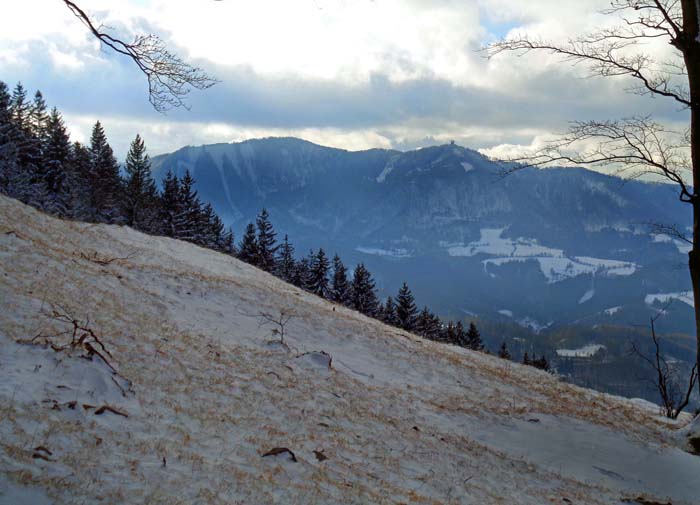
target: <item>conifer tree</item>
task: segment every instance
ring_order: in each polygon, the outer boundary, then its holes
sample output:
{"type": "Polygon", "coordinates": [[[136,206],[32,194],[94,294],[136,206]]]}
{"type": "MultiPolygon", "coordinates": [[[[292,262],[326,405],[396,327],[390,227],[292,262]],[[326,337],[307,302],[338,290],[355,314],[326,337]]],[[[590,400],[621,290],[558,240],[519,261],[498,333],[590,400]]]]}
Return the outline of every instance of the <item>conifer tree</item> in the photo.
{"type": "Polygon", "coordinates": [[[380,313],[380,317],[383,322],[390,325],[395,326],[399,326],[399,321],[397,317],[396,306],[392,297],[388,296],[384,304],[381,308],[380,313]]]}
{"type": "Polygon", "coordinates": [[[17,83],[10,98],[10,113],[13,126],[10,130],[12,136],[11,140],[16,149],[16,171],[13,179],[14,195],[24,202],[39,208],[45,203],[46,191],[42,180],[36,170],[41,161],[41,145],[38,139],[33,135],[31,125],[31,104],[27,101],[26,91],[21,83],[17,83]]]}
{"type": "Polygon", "coordinates": [[[0,191],[14,197],[18,197],[19,191],[17,187],[19,171],[17,147],[15,141],[14,123],[12,119],[11,104],[11,99],[8,87],[4,82],[0,81],[0,191]]]}
{"type": "Polygon", "coordinates": [[[161,228],[160,233],[169,237],[176,237],[176,217],[180,211],[180,182],[170,169],[163,180],[163,188],[161,196],[160,217],[160,224],[161,228]]]}
{"type": "Polygon", "coordinates": [[[347,275],[347,270],[340,258],[336,253],[333,259],[333,276],[331,286],[331,300],[337,303],[347,306],[350,304],[350,287],[347,275]]]}
{"type": "Polygon", "coordinates": [[[378,303],[375,290],[375,284],[370,273],[366,268],[363,263],[359,263],[355,269],[353,276],[351,296],[352,303],[352,307],[356,310],[368,316],[373,317],[377,316],[378,307],[378,303]]]}
{"type": "Polygon", "coordinates": [[[525,352],[523,356],[522,364],[527,365],[531,365],[531,362],[529,356],[527,352],[525,352]]]}
{"type": "Polygon", "coordinates": [[[71,147],[70,164],[70,169],[68,173],[68,185],[70,194],[69,199],[70,203],[67,212],[67,216],[73,219],[81,220],[85,221],[90,219],[93,214],[90,208],[91,189],[90,187],[91,159],[90,152],[85,146],[78,142],[74,142],[71,147]]]}
{"type": "Polygon", "coordinates": [[[275,268],[275,256],[277,249],[275,242],[276,233],[270,221],[268,212],[264,207],[256,218],[257,233],[257,251],[256,266],[268,272],[273,272],[275,268]]]}
{"type": "Polygon", "coordinates": [[[328,298],[330,293],[328,274],[330,265],[325,253],[321,247],[316,254],[311,258],[309,277],[309,285],[308,287],[311,292],[323,298],[328,298]]]}
{"type": "Polygon", "coordinates": [[[256,265],[256,261],[258,257],[257,248],[256,232],[253,223],[249,223],[246,228],[238,248],[238,254],[237,256],[240,260],[253,265],[256,265]]]}
{"type": "Polygon", "coordinates": [[[33,102],[29,109],[29,130],[42,147],[45,145],[48,139],[48,129],[49,116],[46,103],[41,92],[37,90],[35,94],[33,102]]]}
{"type": "Polygon", "coordinates": [[[175,238],[182,239],[200,245],[204,243],[205,227],[203,226],[202,211],[202,206],[196,190],[194,189],[195,181],[190,172],[186,170],[185,174],[180,181],[179,188],[179,196],[178,211],[175,216],[175,238]]]}
{"type": "Polygon", "coordinates": [[[158,208],[158,198],[156,186],[151,175],[150,159],[146,151],[146,146],[138,133],[130,146],[125,165],[126,176],[124,202],[124,208],[126,224],[139,230],[149,232],[155,231],[158,208]]]}
{"type": "Polygon", "coordinates": [[[466,335],[466,347],[478,351],[483,351],[484,347],[480,334],[475,325],[474,322],[470,322],[469,328],[466,335]]]}
{"type": "Polygon", "coordinates": [[[302,289],[308,290],[309,286],[310,268],[310,262],[307,257],[303,257],[298,261],[296,262],[295,271],[293,276],[292,283],[296,286],[302,289]]]}
{"type": "Polygon", "coordinates": [[[464,328],[462,321],[458,321],[455,325],[454,330],[454,336],[456,345],[469,348],[469,343],[467,333],[464,328]]]}
{"type": "Polygon", "coordinates": [[[45,126],[45,143],[43,151],[43,161],[37,171],[47,192],[42,208],[50,213],[61,216],[66,216],[70,207],[71,191],[69,186],[70,182],[71,158],[71,143],[64,122],[58,110],[54,106],[45,126]]]}
{"type": "Polygon", "coordinates": [[[92,131],[90,151],[92,160],[91,186],[92,190],[91,199],[91,207],[94,211],[94,219],[99,222],[114,223],[120,223],[122,219],[121,204],[123,192],[122,183],[119,172],[119,167],[111,147],[108,143],[104,130],[99,120],[94,126],[92,131]]]}
{"type": "Polygon", "coordinates": [[[511,360],[511,355],[507,347],[507,346],[506,342],[503,342],[499,350],[498,356],[503,359],[510,360],[511,360]]]}
{"type": "Polygon", "coordinates": [[[407,331],[413,331],[415,327],[417,311],[413,295],[405,281],[397,294],[396,303],[396,314],[398,326],[407,331]]]}
{"type": "Polygon", "coordinates": [[[223,246],[222,242],[224,233],[224,227],[223,223],[212,207],[211,203],[207,203],[202,206],[200,221],[200,225],[201,229],[198,234],[201,240],[198,244],[213,250],[222,252],[223,246]]]}
{"type": "Polygon", "coordinates": [[[276,262],[276,269],[275,274],[284,281],[292,283],[294,277],[296,266],[296,262],[294,258],[294,250],[293,245],[289,242],[287,234],[285,234],[283,241],[278,251],[278,256],[276,262]]]}
{"type": "Polygon", "coordinates": [[[449,321],[443,330],[442,339],[445,343],[456,345],[458,344],[456,333],[456,329],[455,325],[453,321],[449,321]]]}
{"type": "Polygon", "coordinates": [[[418,314],[416,321],[416,328],[414,331],[420,335],[431,340],[435,340],[437,341],[441,339],[442,324],[439,318],[429,310],[427,306],[418,314]]]}

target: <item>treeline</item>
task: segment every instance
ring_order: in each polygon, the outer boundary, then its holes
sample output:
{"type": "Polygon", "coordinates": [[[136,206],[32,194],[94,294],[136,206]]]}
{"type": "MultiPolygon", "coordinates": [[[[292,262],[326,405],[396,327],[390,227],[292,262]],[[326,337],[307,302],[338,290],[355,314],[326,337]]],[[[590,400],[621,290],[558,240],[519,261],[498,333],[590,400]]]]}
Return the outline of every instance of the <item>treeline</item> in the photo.
{"type": "Polygon", "coordinates": [[[255,221],[247,226],[237,247],[232,229],[227,229],[210,204],[201,202],[194,187],[195,181],[188,171],[181,179],[169,171],[159,191],[151,173],[151,164],[143,141],[138,134],[131,144],[122,172],[100,122],[94,124],[89,145],[71,141],[62,116],[55,107],[49,111],[41,92],[37,91],[31,101],[21,83],[10,92],[6,84],[0,81],[0,191],[55,216],[90,222],[127,225],[146,233],[176,238],[234,256],[314,294],[394,326],[430,339],[481,351],[485,347],[473,321],[466,329],[461,322],[444,322],[427,307],[419,309],[406,282],[394,297],[390,296],[383,302],[379,301],[374,280],[365,265],[360,263],[350,272],[336,253],[331,260],[322,248],[298,259],[287,235],[279,244],[268,213],[264,208],[255,221]]]}
{"type": "Polygon", "coordinates": [[[167,236],[188,241],[226,253],[234,253],[233,234],[224,225],[211,206],[200,201],[194,188],[194,180],[187,173],[181,180],[169,173],[164,181],[163,190],[159,192],[152,177],[149,157],[142,139],[137,135],[130,147],[122,173],[101,125],[98,121],[93,127],[89,145],[76,142],[72,143],[60,112],[55,107],[49,111],[41,93],[37,91],[30,102],[22,85],[18,83],[10,95],[6,83],[0,82],[0,191],[55,216],[98,223],[124,224],[147,233],[167,236]]]}
{"type": "Polygon", "coordinates": [[[466,329],[461,322],[444,322],[426,306],[421,311],[417,308],[413,294],[405,282],[394,297],[390,296],[383,302],[379,300],[372,275],[363,263],[357,264],[351,273],[337,254],[331,259],[322,247],[298,259],[295,256],[295,249],[286,234],[279,244],[276,238],[277,234],[272,224],[267,210],[263,209],[258,215],[255,222],[248,224],[236,251],[237,258],[275,275],[285,281],[316,295],[352,309],[391,325],[427,338],[476,350],[485,350],[478,330],[473,322],[466,329]]]}

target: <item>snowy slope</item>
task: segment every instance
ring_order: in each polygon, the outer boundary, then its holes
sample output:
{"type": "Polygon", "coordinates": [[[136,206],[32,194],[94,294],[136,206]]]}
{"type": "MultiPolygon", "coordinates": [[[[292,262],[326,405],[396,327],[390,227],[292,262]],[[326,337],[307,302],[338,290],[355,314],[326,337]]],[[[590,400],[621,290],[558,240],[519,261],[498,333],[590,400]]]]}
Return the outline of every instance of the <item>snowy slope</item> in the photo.
{"type": "Polygon", "coordinates": [[[700,459],[672,447],[676,428],[637,403],[563,384],[545,373],[480,354],[425,341],[314,297],[231,258],[170,239],[149,237],[123,227],[71,223],[54,220],[16,202],[0,196],[0,444],[0,504],[96,503],[225,504],[309,503],[524,504],[562,503],[607,504],[642,497],[676,505],[694,503],[700,492],[700,459]],[[38,335],[37,343],[50,338],[56,347],[70,339],[55,312],[80,319],[112,355],[103,354],[118,373],[96,356],[84,360],[85,349],[56,351],[50,347],[20,343],[38,335]],[[260,326],[257,313],[290,310],[295,316],[285,330],[290,351],[272,343],[271,326],[260,326]],[[296,462],[286,452],[262,458],[263,453],[282,446],[294,451],[296,462]],[[329,369],[321,354],[298,355],[321,350],[333,358],[329,369]]]}

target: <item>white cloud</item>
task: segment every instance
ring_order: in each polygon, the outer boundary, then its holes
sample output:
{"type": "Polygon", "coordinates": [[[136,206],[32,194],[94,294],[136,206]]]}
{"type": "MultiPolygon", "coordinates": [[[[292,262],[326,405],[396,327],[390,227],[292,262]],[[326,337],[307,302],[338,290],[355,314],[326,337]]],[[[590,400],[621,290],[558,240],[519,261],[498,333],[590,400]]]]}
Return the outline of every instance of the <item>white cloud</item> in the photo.
{"type": "MultiPolygon", "coordinates": [[[[4,5],[0,25],[0,73],[9,85],[20,79],[30,90],[40,86],[50,103],[65,112],[75,138],[84,137],[99,114],[120,155],[138,130],[145,137],[152,152],[163,152],[183,145],[238,140],[252,136],[293,135],[324,144],[353,149],[396,146],[406,148],[432,142],[456,141],[494,155],[513,153],[540,142],[550,132],[566,129],[566,120],[663,111],[672,117],[674,105],[625,97],[618,82],[608,79],[581,79],[585,69],[568,65],[552,55],[538,53],[523,57],[507,54],[488,60],[477,49],[497,36],[522,31],[559,40],[603,26],[609,19],[597,13],[609,0],[471,0],[257,0],[252,2],[200,0],[81,0],[77,2],[97,20],[129,40],[136,33],[155,31],[183,56],[220,77],[223,82],[212,90],[192,93],[193,113],[159,116],[148,107],[144,78],[126,59],[104,51],[60,0],[24,0],[4,5]]],[[[652,44],[645,50],[657,54],[669,52],[667,45],[652,44]]]]}

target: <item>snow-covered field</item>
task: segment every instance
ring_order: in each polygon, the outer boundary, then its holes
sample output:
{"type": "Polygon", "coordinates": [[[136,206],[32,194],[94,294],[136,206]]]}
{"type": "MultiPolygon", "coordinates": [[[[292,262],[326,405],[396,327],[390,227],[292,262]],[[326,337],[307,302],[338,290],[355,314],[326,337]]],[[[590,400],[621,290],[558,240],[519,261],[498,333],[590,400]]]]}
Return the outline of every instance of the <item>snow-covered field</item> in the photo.
{"type": "Polygon", "coordinates": [[[665,293],[649,294],[645,296],[645,303],[648,305],[653,305],[658,304],[663,305],[676,300],[694,307],[693,296],[693,291],[687,291],[685,292],[665,293]]]}
{"type": "Polygon", "coordinates": [[[0,196],[0,502],[4,504],[329,504],[543,504],[548,503],[619,504],[640,498],[677,505],[698,503],[700,459],[673,446],[678,427],[637,403],[565,384],[548,374],[489,356],[425,341],[305,293],[232,258],[169,239],[149,237],[123,227],[61,222],[0,196]],[[93,331],[83,342],[104,356],[114,369],[86,349],[59,349],[71,339],[61,313],[93,331]],[[260,325],[259,313],[279,314],[280,309],[294,315],[285,330],[289,350],[273,342],[272,326],[260,325]],[[36,337],[36,344],[51,340],[55,347],[18,342],[36,337]]]}
{"type": "Polygon", "coordinates": [[[499,266],[513,262],[537,261],[542,273],[550,284],[582,275],[627,276],[634,274],[639,267],[637,264],[623,261],[588,257],[566,256],[563,250],[546,247],[538,244],[536,240],[528,238],[511,239],[501,237],[506,228],[480,229],[480,240],[466,245],[441,243],[450,256],[463,256],[470,257],[481,254],[493,257],[481,261],[485,271],[492,274],[489,270],[489,266],[499,266]]]}
{"type": "Polygon", "coordinates": [[[565,357],[569,357],[588,358],[593,356],[600,350],[605,348],[605,346],[600,344],[590,344],[580,348],[574,349],[557,349],[556,352],[558,356],[565,357]]]}

